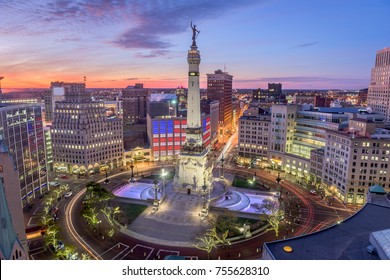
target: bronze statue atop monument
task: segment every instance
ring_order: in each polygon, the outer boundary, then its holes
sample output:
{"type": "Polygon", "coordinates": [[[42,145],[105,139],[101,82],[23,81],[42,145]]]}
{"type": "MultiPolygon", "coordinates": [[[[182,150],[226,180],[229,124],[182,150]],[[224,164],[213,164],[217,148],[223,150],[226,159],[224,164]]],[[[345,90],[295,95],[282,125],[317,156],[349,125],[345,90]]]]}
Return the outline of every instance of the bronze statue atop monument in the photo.
{"type": "Polygon", "coordinates": [[[192,36],[192,45],[195,46],[196,46],[196,39],[200,32],[200,31],[196,29],[196,25],[193,25],[191,20],[191,24],[190,27],[191,25],[193,35],[192,36]]]}

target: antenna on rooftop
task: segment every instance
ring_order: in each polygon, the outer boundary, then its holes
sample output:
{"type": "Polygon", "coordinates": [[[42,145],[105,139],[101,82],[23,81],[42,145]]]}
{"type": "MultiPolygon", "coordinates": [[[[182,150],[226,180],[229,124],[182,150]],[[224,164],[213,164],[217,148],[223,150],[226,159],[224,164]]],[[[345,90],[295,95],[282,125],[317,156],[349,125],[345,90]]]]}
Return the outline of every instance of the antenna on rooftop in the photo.
{"type": "Polygon", "coordinates": [[[224,71],[226,74],[226,63],[224,63],[224,71]]]}

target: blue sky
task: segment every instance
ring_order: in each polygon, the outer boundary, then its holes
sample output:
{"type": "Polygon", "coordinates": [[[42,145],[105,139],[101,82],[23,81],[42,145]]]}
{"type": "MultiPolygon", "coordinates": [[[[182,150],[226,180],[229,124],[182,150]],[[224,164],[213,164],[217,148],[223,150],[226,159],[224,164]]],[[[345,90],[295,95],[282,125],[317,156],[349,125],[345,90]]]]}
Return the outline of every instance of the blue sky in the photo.
{"type": "Polygon", "coordinates": [[[205,87],[205,74],[226,66],[226,71],[234,76],[234,88],[265,88],[268,82],[282,82],[284,88],[302,88],[315,89],[328,88],[357,89],[368,87],[371,69],[374,63],[376,51],[390,46],[390,0],[329,0],[325,1],[315,0],[220,0],[208,1],[160,0],[138,1],[112,0],[8,1],[0,0],[1,7],[0,14],[0,76],[6,76],[2,83],[2,88],[29,87],[48,87],[51,81],[81,81],[86,75],[88,87],[123,87],[142,81],[146,87],[166,87],[187,86],[187,70],[186,53],[191,43],[190,21],[194,22],[200,31],[197,43],[202,56],[201,69],[201,86],[205,87]]]}

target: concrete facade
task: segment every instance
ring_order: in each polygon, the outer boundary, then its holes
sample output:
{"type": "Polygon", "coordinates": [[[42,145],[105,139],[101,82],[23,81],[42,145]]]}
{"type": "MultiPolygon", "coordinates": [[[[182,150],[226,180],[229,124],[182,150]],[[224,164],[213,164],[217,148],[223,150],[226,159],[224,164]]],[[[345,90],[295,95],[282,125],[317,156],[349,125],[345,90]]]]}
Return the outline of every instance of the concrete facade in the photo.
{"type": "Polygon", "coordinates": [[[369,86],[367,100],[368,106],[372,108],[374,111],[379,112],[385,117],[385,122],[390,123],[390,46],[377,52],[376,56],[375,65],[371,72],[371,81],[369,86]]]}
{"type": "Polygon", "coordinates": [[[105,107],[103,102],[92,102],[90,94],[85,91],[85,84],[81,83],[74,83],[65,88],[65,100],[56,103],[51,133],[52,135],[52,140],[54,171],[71,173],[76,174],[83,174],[104,171],[123,165],[123,124],[122,119],[115,117],[107,117],[105,107]]]}

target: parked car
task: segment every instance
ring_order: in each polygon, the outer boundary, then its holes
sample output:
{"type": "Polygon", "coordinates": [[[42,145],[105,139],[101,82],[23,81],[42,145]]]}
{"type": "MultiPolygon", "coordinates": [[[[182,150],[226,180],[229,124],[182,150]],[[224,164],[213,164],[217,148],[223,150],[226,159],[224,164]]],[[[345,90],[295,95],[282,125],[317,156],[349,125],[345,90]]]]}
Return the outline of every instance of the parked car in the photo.
{"type": "Polygon", "coordinates": [[[64,197],[65,195],[65,198],[67,198],[71,197],[73,193],[70,191],[66,193],[65,193],[64,197]]]}
{"type": "Polygon", "coordinates": [[[317,191],[313,189],[311,189],[310,192],[312,195],[316,195],[317,193],[317,191]]]}
{"type": "Polygon", "coordinates": [[[54,187],[59,187],[60,185],[58,182],[54,181],[55,182],[51,182],[50,181],[49,186],[54,187]]]}
{"type": "Polygon", "coordinates": [[[52,252],[58,251],[56,250],[60,250],[64,248],[64,243],[60,240],[59,239],[55,245],[51,244],[50,243],[49,247],[52,252]]]}

